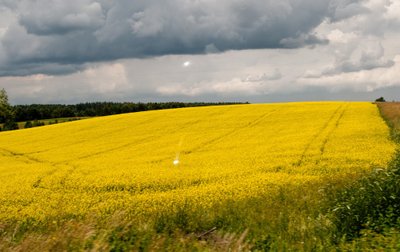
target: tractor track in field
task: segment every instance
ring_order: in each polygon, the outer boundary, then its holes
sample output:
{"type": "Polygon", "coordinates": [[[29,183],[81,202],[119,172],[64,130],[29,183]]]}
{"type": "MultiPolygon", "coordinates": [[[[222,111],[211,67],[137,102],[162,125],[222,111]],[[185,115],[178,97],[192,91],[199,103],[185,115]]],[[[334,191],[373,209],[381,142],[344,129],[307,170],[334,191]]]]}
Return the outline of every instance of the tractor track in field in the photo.
{"type": "Polygon", "coordinates": [[[340,116],[340,110],[343,109],[344,111],[344,105],[339,105],[338,107],[332,114],[329,118],[319,130],[314,134],[310,140],[306,145],[298,161],[294,163],[294,166],[298,167],[302,165],[306,156],[307,153],[311,147],[311,146],[323,133],[328,127],[337,115],[339,114],[339,118],[340,116]]]}
{"type": "MultiPolygon", "coordinates": [[[[83,140],[79,141],[76,141],[71,143],[65,144],[61,147],[67,147],[85,143],[87,142],[91,142],[93,140],[83,140]]],[[[28,152],[25,154],[35,154],[44,153],[59,148],[59,146],[56,146],[54,147],[38,151],[32,152],[28,152]]],[[[112,135],[117,134],[120,132],[115,130],[114,131],[106,132],[102,135],[102,137],[106,136],[108,137],[112,137],[112,135]]],[[[142,125],[146,124],[152,121],[152,119],[148,119],[138,124],[139,126],[142,125]]],[[[94,127],[88,127],[86,128],[82,129],[85,130],[93,128],[94,127]]],[[[116,119],[111,122],[115,123],[116,119]]]]}
{"type": "MultiPolygon", "coordinates": [[[[107,153],[120,150],[132,146],[138,145],[149,142],[150,141],[158,138],[161,137],[157,134],[158,135],[151,135],[147,137],[141,138],[141,139],[134,142],[127,143],[116,147],[107,149],[92,153],[72,159],[57,162],[57,164],[67,163],[74,162],[74,161],[86,159],[97,156],[107,153]]],[[[173,134],[187,128],[192,126],[204,120],[205,119],[196,119],[184,123],[178,128],[172,131],[168,131],[167,134],[173,134]]],[[[207,116],[213,116],[221,114],[233,109],[234,108],[228,108],[224,110],[211,113],[207,116]]]]}
{"type": "MultiPolygon", "coordinates": [[[[55,162],[39,159],[29,155],[34,154],[44,153],[52,150],[57,148],[51,148],[44,150],[26,153],[21,153],[3,148],[0,148],[0,152],[1,151],[7,156],[20,158],[22,162],[28,163],[45,164],[54,168],[45,173],[37,177],[37,178],[32,184],[32,188],[39,188],[46,189],[40,185],[42,184],[44,178],[51,176],[62,169],[59,168],[67,168],[65,175],[61,177],[60,181],[60,185],[64,186],[68,179],[79,167],[70,163],[74,161],[85,159],[126,148],[133,145],[139,145],[155,139],[159,137],[159,135],[152,135],[147,137],[142,138],[138,141],[124,144],[116,147],[100,151],[86,155],[73,159],[71,159],[55,162]]],[[[196,119],[184,123],[177,129],[167,133],[175,133],[181,130],[192,126],[202,121],[204,119],[196,119]]],[[[225,113],[234,108],[229,108],[222,110],[218,110],[214,112],[209,114],[209,116],[213,116],[225,113]]],[[[78,142],[72,143],[62,146],[71,146],[86,142],[87,141],[82,141],[78,142]]],[[[139,125],[144,125],[152,121],[152,119],[143,121],[139,125]]],[[[109,134],[105,134],[109,137],[118,131],[114,131],[109,134]]]]}
{"type": "MultiPolygon", "coordinates": [[[[249,122],[245,125],[241,127],[235,128],[223,134],[201,144],[189,150],[185,150],[180,153],[184,155],[189,155],[194,152],[199,151],[219,141],[220,140],[235,134],[236,133],[247,128],[260,124],[263,120],[264,119],[270,115],[271,115],[279,110],[278,109],[274,109],[265,113],[258,117],[254,120],[249,122]]],[[[164,157],[166,158],[162,158],[156,159],[151,161],[151,163],[158,163],[171,159],[170,157],[164,157]]]]}
{"type": "Polygon", "coordinates": [[[181,153],[187,155],[194,152],[202,150],[207,147],[225,138],[235,134],[243,130],[254,126],[259,124],[267,117],[278,111],[278,109],[274,109],[263,114],[254,120],[249,122],[245,125],[241,127],[235,128],[234,129],[214,138],[207,141],[198,146],[186,151],[184,151],[181,153]]]}
{"type": "Polygon", "coordinates": [[[13,157],[23,158],[25,163],[48,163],[47,161],[38,159],[30,156],[25,153],[20,153],[10,150],[3,148],[0,147],[0,150],[4,152],[6,156],[13,157]]]}
{"type": "MultiPolygon", "coordinates": [[[[69,168],[66,172],[66,174],[62,177],[61,178],[59,184],[64,187],[66,182],[68,179],[79,167],[75,165],[70,163],[74,161],[79,160],[85,159],[100,155],[121,149],[123,149],[130,146],[144,143],[149,141],[150,140],[157,138],[159,136],[150,136],[139,140],[141,141],[140,142],[130,143],[125,144],[117,147],[105,150],[80,157],[75,159],[62,161],[53,163],[47,161],[45,162],[51,164],[54,166],[61,166],[61,165],[69,167],[69,168]]],[[[33,187],[37,188],[39,187],[41,182],[44,177],[50,176],[56,172],[56,168],[50,173],[46,174],[46,176],[42,176],[38,178],[38,179],[33,185],[33,187]]],[[[198,122],[202,121],[201,119],[197,119],[183,124],[179,129],[180,130],[189,127],[198,122]]],[[[211,116],[222,113],[219,111],[220,112],[215,112],[210,114],[211,116]]],[[[178,131],[179,130],[175,130],[173,133],[178,131]]],[[[228,109],[229,110],[232,108],[228,109]]]]}
{"type": "Polygon", "coordinates": [[[322,142],[321,146],[320,147],[320,153],[319,157],[316,161],[315,164],[319,164],[320,160],[321,161],[325,151],[325,148],[330,139],[334,132],[339,126],[340,122],[342,119],[344,115],[347,110],[349,105],[347,103],[345,107],[346,108],[344,108],[336,121],[336,122],[333,128],[329,131],[327,135],[322,142]]]}
{"type": "MultiPolygon", "coordinates": [[[[77,161],[78,160],[82,160],[97,156],[111,152],[120,150],[132,146],[143,144],[160,137],[159,135],[152,135],[147,137],[139,139],[137,141],[124,144],[113,148],[105,149],[101,151],[95,152],[82,156],[76,158],[63,161],[59,162],[60,163],[77,161]]],[[[201,121],[202,120],[196,120],[187,123],[186,122],[184,126],[179,128],[179,130],[181,130],[201,121]]],[[[168,133],[176,133],[178,130],[168,133]]]]}
{"type": "Polygon", "coordinates": [[[38,177],[37,178],[32,184],[32,187],[37,188],[44,188],[40,186],[44,178],[51,176],[61,169],[59,168],[63,165],[68,167],[72,167],[70,165],[52,162],[46,160],[42,160],[37,158],[31,157],[31,156],[24,153],[20,153],[3,148],[0,148],[0,150],[8,156],[10,157],[14,157],[23,159],[22,161],[28,164],[33,164],[31,163],[39,164],[48,165],[53,168],[38,177]]]}
{"type": "MultiPolygon", "coordinates": [[[[89,140],[85,140],[77,141],[71,143],[65,144],[61,147],[66,147],[73,146],[93,141],[90,138],[89,140]]],[[[49,151],[54,150],[59,148],[59,146],[56,146],[51,148],[40,150],[41,151],[28,152],[25,154],[37,154],[44,153],[49,151]]],[[[117,130],[115,130],[108,132],[104,132],[104,134],[100,137],[105,137],[109,138],[113,136],[113,135],[117,135],[121,133],[117,130]]],[[[134,126],[140,126],[145,125],[152,122],[155,119],[151,118],[143,121],[134,126]]],[[[190,124],[196,123],[202,121],[198,119],[193,122],[188,122],[183,124],[182,126],[185,127],[190,124]]],[[[112,152],[112,150],[126,147],[125,145],[121,145],[121,146],[114,148],[110,149],[112,152]]],[[[110,122],[113,122],[107,124],[111,124],[116,122],[120,119],[117,119],[110,122]]],[[[90,129],[94,127],[86,127],[88,128],[84,128],[84,130],[90,129]]],[[[209,115],[213,115],[218,113],[212,113],[209,115]]],[[[72,161],[70,160],[66,160],[65,162],[72,161]]],[[[104,152],[99,152],[100,155],[104,152]]],[[[63,161],[59,162],[56,163],[62,163],[63,161]]],[[[140,139],[141,142],[144,139],[140,139]]],[[[82,157],[86,159],[86,156],[82,157]]],[[[103,151],[106,152],[108,151],[103,151]]]]}

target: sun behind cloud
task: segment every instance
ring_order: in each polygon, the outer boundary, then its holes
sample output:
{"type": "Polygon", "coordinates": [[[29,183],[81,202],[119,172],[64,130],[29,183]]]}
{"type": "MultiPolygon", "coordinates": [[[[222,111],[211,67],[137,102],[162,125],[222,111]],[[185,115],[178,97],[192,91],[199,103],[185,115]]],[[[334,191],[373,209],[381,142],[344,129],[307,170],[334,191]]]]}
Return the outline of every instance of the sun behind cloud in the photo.
{"type": "Polygon", "coordinates": [[[192,62],[190,61],[186,61],[182,63],[182,67],[186,68],[192,65],[192,62]]]}

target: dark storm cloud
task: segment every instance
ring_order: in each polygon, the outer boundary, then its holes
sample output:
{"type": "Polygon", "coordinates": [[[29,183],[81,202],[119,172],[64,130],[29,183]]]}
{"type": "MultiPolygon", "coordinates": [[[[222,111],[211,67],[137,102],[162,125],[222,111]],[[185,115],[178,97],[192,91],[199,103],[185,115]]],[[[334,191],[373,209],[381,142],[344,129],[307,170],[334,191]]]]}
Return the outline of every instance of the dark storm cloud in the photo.
{"type": "Polygon", "coordinates": [[[62,75],[71,74],[84,69],[84,65],[74,64],[68,64],[46,63],[43,64],[39,63],[26,63],[24,64],[10,65],[0,68],[0,77],[11,76],[25,76],[32,75],[32,73],[45,73],[49,75],[62,75]]]}
{"type": "Polygon", "coordinates": [[[0,75],[22,75],[38,73],[52,74],[57,73],[62,74],[71,73],[71,65],[97,61],[105,61],[123,58],[141,58],[172,54],[195,54],[246,49],[269,48],[295,48],[318,44],[327,44],[327,40],[319,38],[311,31],[326,18],[342,19],[358,13],[363,10],[357,7],[357,1],[339,0],[285,0],[281,1],[233,0],[210,1],[202,0],[171,0],[167,1],[151,0],[142,1],[120,0],[108,1],[78,0],[64,1],[60,0],[16,1],[2,1],[0,4],[16,13],[17,21],[9,25],[7,30],[0,40],[0,75]],[[66,65],[64,73],[59,66],[60,71],[46,70],[51,64],[66,65]],[[44,64],[37,68],[36,64],[44,64]]]}
{"type": "Polygon", "coordinates": [[[102,7],[98,2],[82,1],[57,1],[44,0],[38,1],[26,2],[23,6],[22,12],[19,19],[19,23],[24,27],[28,33],[39,35],[62,35],[70,32],[87,31],[87,32],[94,31],[99,28],[104,24],[105,18],[102,7]]]}
{"type": "Polygon", "coordinates": [[[301,34],[301,35],[294,37],[285,38],[280,41],[280,43],[283,47],[288,48],[296,48],[303,47],[309,45],[314,46],[319,44],[323,45],[329,43],[329,40],[325,39],[321,39],[316,36],[317,35],[311,34],[301,34]]]}

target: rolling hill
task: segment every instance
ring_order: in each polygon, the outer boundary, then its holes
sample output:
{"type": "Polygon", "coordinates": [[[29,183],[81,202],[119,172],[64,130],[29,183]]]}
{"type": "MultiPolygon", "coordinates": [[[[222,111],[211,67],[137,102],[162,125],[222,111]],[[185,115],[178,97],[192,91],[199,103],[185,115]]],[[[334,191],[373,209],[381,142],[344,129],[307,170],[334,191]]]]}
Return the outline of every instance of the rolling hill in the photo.
{"type": "MultiPolygon", "coordinates": [[[[228,241],[226,246],[235,246],[237,240],[257,244],[260,234],[272,229],[282,241],[290,228],[297,232],[306,227],[307,214],[301,215],[304,204],[314,205],[319,199],[318,192],[328,181],[338,183],[344,178],[351,178],[377,167],[385,167],[393,155],[396,146],[389,138],[389,130],[374,104],[363,102],[309,102],[301,103],[261,104],[188,108],[135,113],[102,117],[36,128],[0,133],[0,221],[1,237],[10,247],[23,246],[50,249],[67,247],[75,242],[77,247],[113,249],[131,249],[146,245],[153,248],[167,237],[184,237],[196,240],[190,234],[198,235],[213,228],[221,232],[242,234],[230,240],[221,234],[216,235],[197,246],[225,249],[224,245],[218,245],[219,240],[228,241]],[[283,222],[283,218],[287,218],[285,232],[276,231],[283,222]],[[65,236],[71,237],[60,243],[53,241],[65,236]],[[295,219],[296,214],[304,219],[295,219]]],[[[292,242],[296,243],[304,238],[298,237],[292,242]]],[[[173,249],[186,249],[178,246],[173,249]]]]}

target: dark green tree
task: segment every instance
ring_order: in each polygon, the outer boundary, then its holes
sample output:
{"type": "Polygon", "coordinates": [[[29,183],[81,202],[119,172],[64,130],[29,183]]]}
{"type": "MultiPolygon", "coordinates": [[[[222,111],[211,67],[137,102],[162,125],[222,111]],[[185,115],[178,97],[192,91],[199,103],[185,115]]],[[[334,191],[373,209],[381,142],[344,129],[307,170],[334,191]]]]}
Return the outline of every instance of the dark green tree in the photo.
{"type": "Polygon", "coordinates": [[[18,129],[18,126],[15,121],[15,114],[11,105],[10,105],[8,100],[8,96],[4,88],[0,90],[0,123],[3,123],[3,130],[11,130],[18,129]]]}
{"type": "Polygon", "coordinates": [[[24,128],[32,128],[33,126],[31,121],[27,121],[24,126],[24,128]]]}
{"type": "Polygon", "coordinates": [[[32,124],[32,127],[37,127],[46,125],[44,124],[46,123],[36,120],[34,120],[32,124]]]}
{"type": "Polygon", "coordinates": [[[384,97],[380,97],[375,100],[377,102],[385,102],[385,101],[384,97]]]}

